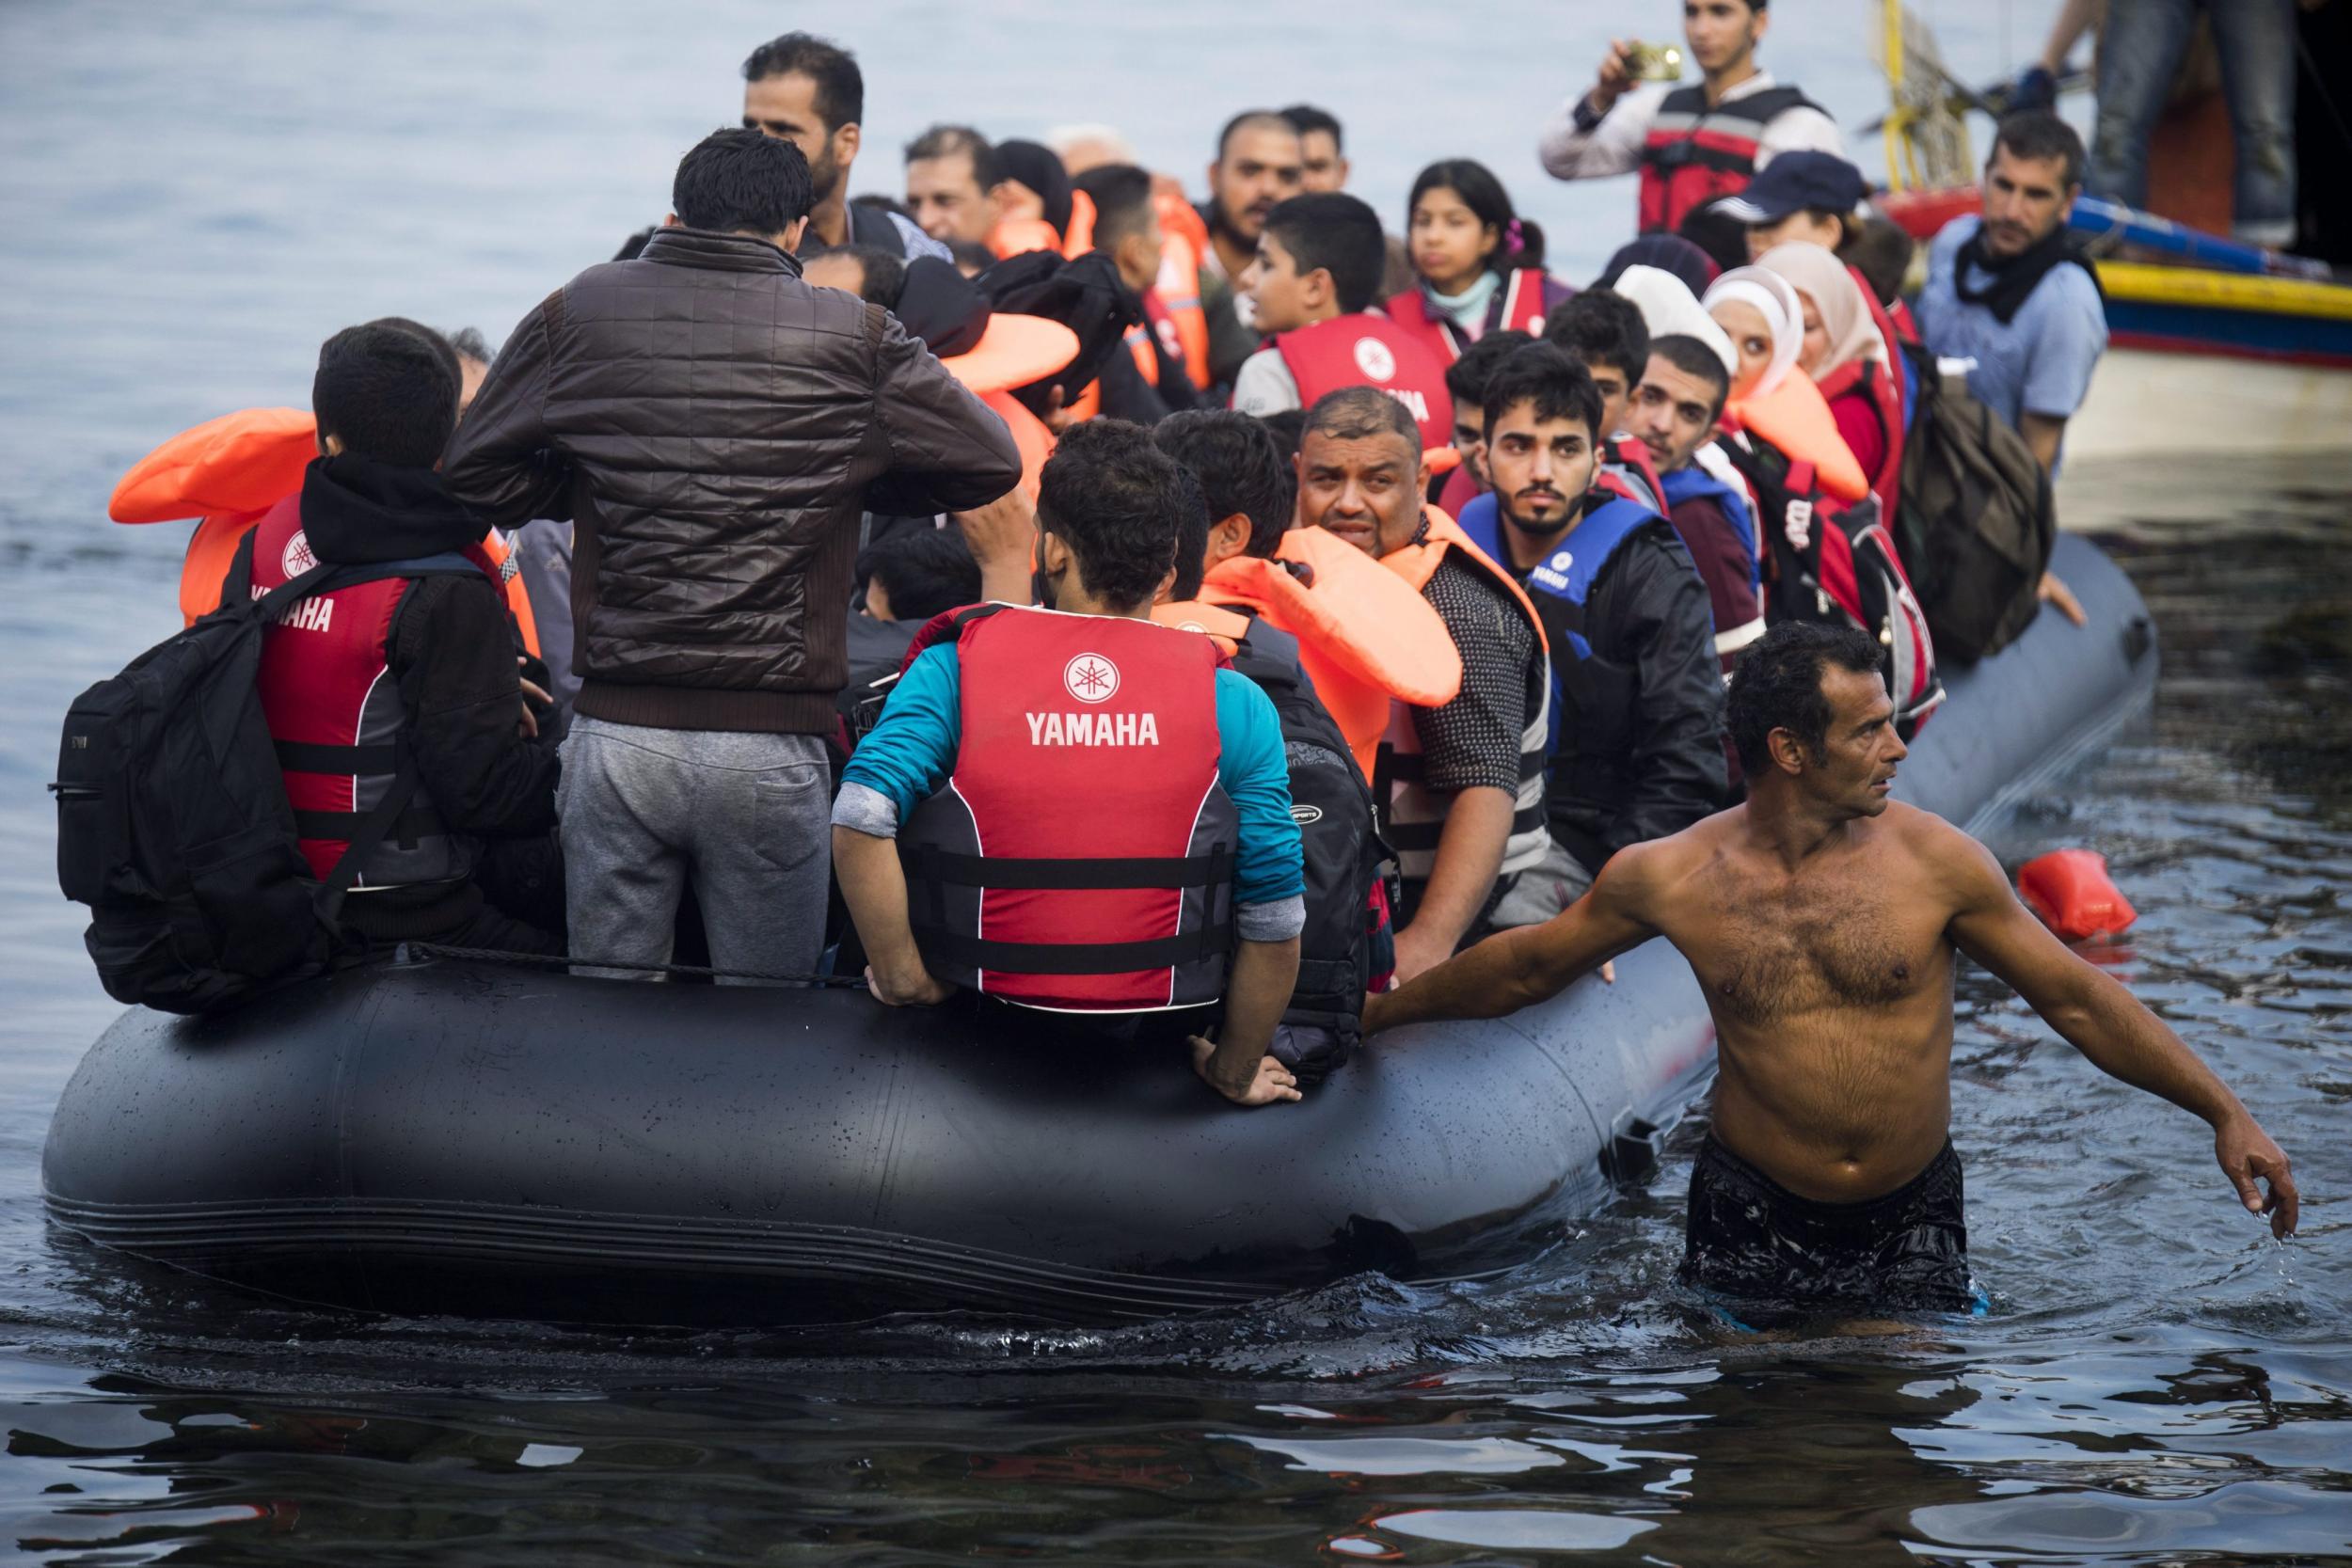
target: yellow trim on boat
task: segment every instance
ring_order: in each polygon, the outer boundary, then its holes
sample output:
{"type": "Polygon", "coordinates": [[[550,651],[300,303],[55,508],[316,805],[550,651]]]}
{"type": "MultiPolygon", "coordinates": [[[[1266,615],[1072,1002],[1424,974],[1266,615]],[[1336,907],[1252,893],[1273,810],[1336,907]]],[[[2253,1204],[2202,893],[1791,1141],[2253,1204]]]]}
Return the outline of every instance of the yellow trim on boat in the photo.
{"type": "Polygon", "coordinates": [[[2102,260],[2096,261],[2101,284],[2111,297],[2131,303],[2229,309],[2352,321],[2352,287],[2309,280],[2102,260]]]}

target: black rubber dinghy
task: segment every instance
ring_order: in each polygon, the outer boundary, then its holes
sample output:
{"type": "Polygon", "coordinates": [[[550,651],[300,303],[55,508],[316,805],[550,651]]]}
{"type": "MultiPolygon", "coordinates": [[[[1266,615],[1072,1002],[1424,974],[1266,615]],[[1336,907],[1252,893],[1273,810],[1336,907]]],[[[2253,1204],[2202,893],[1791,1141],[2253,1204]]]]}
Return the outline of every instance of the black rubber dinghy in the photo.
{"type": "MultiPolygon", "coordinates": [[[[1089,1322],[1215,1307],[1374,1268],[1413,1282],[1480,1276],[1527,1260],[1605,1199],[1612,1177],[1637,1177],[1713,1068],[1713,1032],[1688,966],[1661,942],[1620,958],[1614,987],[1588,978],[1550,1004],[1504,1022],[1427,1027],[1386,1037],[1297,1105],[1250,1112],[1222,1106],[1172,1051],[1120,1057],[1072,1046],[1005,1009],[884,1010],[860,992],[655,986],[444,960],[366,969],[208,1021],[130,1011],[88,1051],[55,1113],[43,1174],[55,1222],[103,1245],[293,1298],[392,1311],[616,1323],[765,1324],[961,1308],[1089,1322]]],[[[1957,675],[1898,779],[1900,797],[1976,829],[2098,750],[2149,699],[2157,660],[2144,606],[2122,572],[2084,540],[2066,538],[2055,563],[2090,615],[2082,630],[2047,612],[2011,650],[1957,675]]]]}

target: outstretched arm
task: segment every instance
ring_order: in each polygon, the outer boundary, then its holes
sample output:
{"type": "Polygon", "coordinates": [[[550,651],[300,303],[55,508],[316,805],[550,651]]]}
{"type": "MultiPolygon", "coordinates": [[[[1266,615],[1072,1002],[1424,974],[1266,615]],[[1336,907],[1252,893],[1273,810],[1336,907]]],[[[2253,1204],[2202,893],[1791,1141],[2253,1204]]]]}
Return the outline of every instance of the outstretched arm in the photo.
{"type": "Polygon", "coordinates": [[[2274,1235],[2288,1236],[2297,1227],[2298,1197],[2288,1159],[2214,1071],[2122,984],[2068,949],[2024,907],[1988,850],[1956,830],[1938,825],[1954,841],[1947,863],[1959,880],[1958,909],[1947,930],[1955,945],[2015,990],[2055,1029],[2103,1071],[2196,1114],[2215,1129],[2217,1159],[2249,1212],[2269,1214],[2274,1235]],[[2257,1182],[2268,1182],[2266,1197],[2257,1182]]]}
{"type": "Polygon", "coordinates": [[[1367,1036],[1418,1022],[1502,1017],[1556,995],[1575,979],[1657,934],[1639,913],[1644,879],[1645,847],[1635,846],[1613,855],[1588,894],[1546,924],[1502,932],[1432,968],[1396,990],[1368,997],[1362,1027],[1367,1036]]]}

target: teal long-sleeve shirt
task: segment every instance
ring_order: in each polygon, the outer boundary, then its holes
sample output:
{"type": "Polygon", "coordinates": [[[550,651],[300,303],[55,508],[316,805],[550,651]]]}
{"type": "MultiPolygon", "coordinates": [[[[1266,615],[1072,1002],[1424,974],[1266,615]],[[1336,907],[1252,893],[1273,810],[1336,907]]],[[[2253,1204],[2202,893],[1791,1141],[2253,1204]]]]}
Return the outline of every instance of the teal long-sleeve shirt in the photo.
{"type": "MultiPolygon", "coordinates": [[[[1216,671],[1216,715],[1220,745],[1219,782],[1237,812],[1237,847],[1234,895],[1236,928],[1246,941],[1283,941],[1298,934],[1304,924],[1304,880],[1300,832],[1292,816],[1284,743],[1271,700],[1246,677],[1229,669],[1216,671]]],[[[845,768],[833,822],[876,837],[894,837],[917,804],[938,790],[954,768],[961,743],[961,666],[954,644],[928,648],[913,662],[893,690],[877,725],[864,739],[845,768]]],[[[1040,800],[1040,810],[1054,809],[1054,802],[1040,800]]]]}

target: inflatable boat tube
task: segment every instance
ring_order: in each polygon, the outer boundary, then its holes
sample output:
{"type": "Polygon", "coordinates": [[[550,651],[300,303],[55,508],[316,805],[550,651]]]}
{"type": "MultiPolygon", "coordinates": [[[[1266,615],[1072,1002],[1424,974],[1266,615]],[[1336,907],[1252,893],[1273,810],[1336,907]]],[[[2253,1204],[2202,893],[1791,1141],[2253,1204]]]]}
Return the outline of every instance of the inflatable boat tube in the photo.
{"type": "MultiPolygon", "coordinates": [[[[1712,1068],[1713,1031],[1688,966],[1661,942],[1619,958],[1616,985],[1585,980],[1549,1004],[1505,1021],[1422,1027],[1384,1037],[1297,1105],[1250,1112],[1220,1106],[1173,1051],[1122,1055],[1057,1037],[1032,1016],[967,1002],[934,1011],[884,1010],[857,991],[662,987],[443,960],[370,967],[205,1021],[131,1011],[91,1048],[62,1097],[45,1149],[45,1191],[56,1224],[101,1244],[278,1295],[378,1310],[618,1323],[752,1324],[852,1320],[894,1310],[971,1309],[1092,1322],[1216,1307],[1372,1268],[1410,1282],[1481,1276],[1528,1260],[1606,1198],[1611,1178],[1638,1178],[1712,1068]]],[[[1899,777],[1905,798],[1976,828],[2096,749],[2149,696],[2156,661],[2143,606],[2122,573],[2084,542],[2067,539],[2057,565],[2092,617],[2082,631],[2044,614],[2014,648],[1950,680],[1952,699],[1922,734],[1899,777]]]]}

